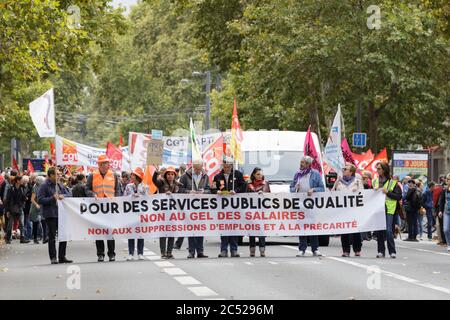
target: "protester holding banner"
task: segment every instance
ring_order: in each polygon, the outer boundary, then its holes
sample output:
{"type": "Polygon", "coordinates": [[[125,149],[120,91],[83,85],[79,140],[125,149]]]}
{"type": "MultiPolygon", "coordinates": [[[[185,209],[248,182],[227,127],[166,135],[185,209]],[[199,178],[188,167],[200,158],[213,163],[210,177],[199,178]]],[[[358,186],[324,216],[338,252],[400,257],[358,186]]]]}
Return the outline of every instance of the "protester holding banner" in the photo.
{"type": "MultiPolygon", "coordinates": [[[[313,160],[310,156],[304,156],[301,160],[300,165],[300,169],[296,173],[290,185],[290,193],[307,193],[309,197],[315,192],[324,192],[325,188],[321,177],[319,172],[311,167],[313,160]]],[[[318,236],[310,236],[309,238],[311,243],[312,251],[314,256],[322,256],[318,249],[319,247],[319,241],[318,236]]],[[[300,254],[296,256],[300,257],[305,256],[305,252],[307,247],[308,236],[299,236],[299,246],[300,254]]]]}
{"type": "Polygon", "coordinates": [[[56,259],[57,254],[56,249],[56,236],[58,229],[58,205],[57,200],[63,200],[65,195],[59,192],[58,190],[64,190],[57,184],[57,177],[58,173],[56,167],[51,167],[47,173],[47,179],[40,187],[38,191],[38,202],[42,207],[42,212],[47,224],[49,237],[48,247],[50,259],[52,264],[63,263],[72,263],[72,261],[66,258],[66,248],[67,242],[63,241],[59,241],[58,262],[56,259]]]}
{"type": "MultiPolygon", "coordinates": [[[[256,192],[260,194],[265,193],[270,193],[270,187],[269,182],[265,180],[262,169],[257,166],[252,172],[250,178],[250,182],[247,186],[247,192],[251,193],[252,192],[256,192]]],[[[255,257],[256,249],[256,236],[250,236],[249,241],[250,257],[255,257]]],[[[261,257],[266,257],[265,253],[266,245],[265,238],[267,238],[263,236],[258,237],[259,243],[259,249],[261,257]]]]}
{"type": "MultiPolygon", "coordinates": [[[[149,191],[148,187],[142,183],[144,175],[142,168],[137,167],[131,175],[131,183],[128,184],[123,195],[128,196],[139,197],[139,195],[148,195],[149,191]]],[[[128,246],[129,256],[127,257],[127,261],[131,261],[134,260],[135,243],[135,239],[128,239],[128,246]]],[[[144,250],[144,239],[137,239],[137,246],[138,260],[144,260],[143,252],[144,250]]]]}
{"type": "MultiPolygon", "coordinates": [[[[98,158],[98,170],[94,172],[88,177],[87,184],[87,188],[91,197],[102,198],[109,198],[121,196],[119,177],[110,170],[110,159],[105,155],[100,155],[98,158]]],[[[103,240],[97,240],[96,243],[98,262],[103,262],[105,254],[105,246],[103,240]]],[[[115,261],[115,240],[107,240],[108,253],[109,261],[115,261]]]]}
{"type": "Polygon", "coordinates": [[[386,195],[385,203],[386,223],[386,229],[377,232],[377,239],[378,251],[377,258],[384,258],[386,249],[385,245],[385,241],[387,241],[388,252],[391,258],[396,258],[396,252],[393,231],[393,225],[394,215],[397,207],[397,203],[402,197],[402,192],[396,181],[391,178],[389,164],[383,162],[379,162],[376,167],[378,178],[373,181],[373,187],[377,190],[381,188],[382,192],[386,195]]]}
{"type": "MultiPolygon", "coordinates": [[[[209,178],[207,174],[203,169],[203,164],[202,160],[198,159],[193,161],[192,168],[188,169],[181,177],[179,181],[181,185],[179,193],[187,193],[192,194],[193,198],[197,194],[207,194],[211,193],[209,182],[209,178]]],[[[197,258],[208,258],[208,256],[204,254],[204,248],[203,244],[204,240],[204,237],[188,237],[189,248],[189,252],[188,259],[195,258],[195,252],[197,252],[197,258]]]]}
{"type": "Polygon", "coordinates": [[[33,226],[33,239],[35,244],[39,244],[38,237],[38,232],[40,228],[42,231],[42,239],[44,244],[48,241],[47,236],[46,227],[46,223],[42,215],[41,211],[41,207],[37,201],[37,194],[40,186],[45,182],[45,178],[41,176],[37,176],[35,180],[35,184],[33,187],[31,195],[31,200],[30,217],[29,217],[32,222],[33,226]]]}
{"type": "MultiPolygon", "coordinates": [[[[332,190],[341,191],[345,190],[355,192],[364,189],[363,183],[360,179],[356,177],[356,166],[347,162],[343,170],[343,175],[336,182],[332,190]]],[[[361,233],[355,233],[353,234],[347,234],[341,235],[341,243],[343,251],[342,257],[350,257],[350,245],[352,245],[356,257],[361,255],[362,242],[362,238],[361,233]]]]}
{"type": "MultiPolygon", "coordinates": [[[[163,171],[165,172],[160,177],[159,168],[155,171],[153,177],[153,182],[158,189],[158,193],[165,193],[169,195],[173,193],[179,193],[181,185],[177,180],[177,173],[174,167],[169,167],[163,171]]],[[[173,259],[174,258],[172,253],[174,244],[174,237],[160,237],[160,242],[161,258],[173,259]]]]}
{"type": "MultiPolygon", "coordinates": [[[[246,190],[246,183],[241,172],[233,169],[233,160],[229,158],[224,159],[221,172],[214,177],[213,181],[212,192],[213,194],[224,195],[240,193],[244,193],[246,190]]],[[[238,253],[238,236],[221,236],[221,251],[218,256],[219,258],[228,257],[228,246],[230,247],[230,251],[231,257],[241,257],[238,253]]]]}
{"type": "Polygon", "coordinates": [[[72,196],[75,197],[79,197],[83,198],[85,197],[89,197],[89,191],[87,190],[86,181],[86,177],[84,174],[80,173],[76,175],[76,179],[77,183],[72,189],[72,196]]]}

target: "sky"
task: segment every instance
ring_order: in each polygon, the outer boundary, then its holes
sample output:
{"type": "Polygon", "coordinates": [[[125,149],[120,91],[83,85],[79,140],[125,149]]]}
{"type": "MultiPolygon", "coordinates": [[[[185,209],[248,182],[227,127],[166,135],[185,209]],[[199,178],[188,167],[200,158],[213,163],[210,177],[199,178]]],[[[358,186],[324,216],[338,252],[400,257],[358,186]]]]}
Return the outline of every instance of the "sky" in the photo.
{"type": "Polygon", "coordinates": [[[113,6],[115,7],[119,7],[119,5],[123,5],[122,6],[127,8],[127,12],[129,12],[129,7],[137,3],[137,0],[113,0],[112,3],[113,6]]]}

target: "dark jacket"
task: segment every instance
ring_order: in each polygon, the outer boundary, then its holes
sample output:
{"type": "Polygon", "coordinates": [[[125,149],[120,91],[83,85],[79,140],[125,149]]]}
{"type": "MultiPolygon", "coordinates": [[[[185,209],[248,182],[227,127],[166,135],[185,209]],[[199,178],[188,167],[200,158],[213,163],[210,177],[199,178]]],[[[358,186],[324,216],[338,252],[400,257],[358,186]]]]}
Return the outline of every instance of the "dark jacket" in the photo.
{"type": "Polygon", "coordinates": [[[440,195],[438,203],[439,203],[439,212],[446,213],[445,207],[446,201],[446,197],[449,192],[447,187],[444,187],[440,195]]]}
{"type": "Polygon", "coordinates": [[[16,188],[16,186],[15,185],[11,185],[7,192],[5,204],[5,212],[9,212],[14,215],[19,215],[23,210],[25,205],[26,197],[26,196],[22,187],[16,188]]]}
{"type": "Polygon", "coordinates": [[[33,186],[31,183],[28,183],[25,187],[21,187],[23,188],[23,191],[26,197],[26,199],[24,207],[24,213],[25,215],[29,214],[31,206],[31,198],[33,186]]]}
{"type": "Polygon", "coordinates": [[[87,188],[86,184],[79,182],[72,188],[72,197],[79,197],[83,198],[85,197],[89,197],[87,188]]]}
{"type": "Polygon", "coordinates": [[[417,198],[420,196],[418,191],[416,187],[413,188],[409,188],[405,198],[407,207],[412,209],[413,210],[418,210],[421,208],[416,205],[419,202],[417,198]]]}
{"type": "MultiPolygon", "coordinates": [[[[40,187],[37,194],[37,201],[41,206],[41,210],[42,214],[45,219],[50,218],[58,218],[58,209],[57,202],[54,196],[56,192],[56,184],[51,181],[52,180],[47,179],[40,187]]],[[[70,196],[66,188],[59,184],[58,185],[58,189],[60,194],[66,197],[70,196]]]]}
{"type": "Polygon", "coordinates": [[[185,172],[181,177],[179,181],[180,185],[181,184],[180,188],[179,193],[188,193],[192,190],[197,191],[202,188],[205,194],[211,193],[211,189],[209,183],[209,178],[205,171],[202,171],[202,176],[201,178],[198,187],[194,182],[193,184],[192,172],[192,168],[191,168],[185,172]]]}
{"type": "Polygon", "coordinates": [[[179,193],[181,188],[182,184],[176,181],[171,185],[168,182],[164,177],[159,177],[159,173],[156,169],[155,171],[152,178],[153,182],[158,189],[159,194],[160,193],[165,193],[169,192],[174,193],[179,193]]]}
{"type": "Polygon", "coordinates": [[[217,194],[219,190],[225,191],[229,191],[233,190],[233,175],[235,180],[234,183],[234,191],[237,193],[242,193],[246,192],[247,185],[245,181],[241,172],[237,170],[232,171],[229,176],[227,181],[226,181],[223,168],[220,173],[215,176],[213,180],[213,185],[211,186],[211,190],[213,194],[217,194]]]}

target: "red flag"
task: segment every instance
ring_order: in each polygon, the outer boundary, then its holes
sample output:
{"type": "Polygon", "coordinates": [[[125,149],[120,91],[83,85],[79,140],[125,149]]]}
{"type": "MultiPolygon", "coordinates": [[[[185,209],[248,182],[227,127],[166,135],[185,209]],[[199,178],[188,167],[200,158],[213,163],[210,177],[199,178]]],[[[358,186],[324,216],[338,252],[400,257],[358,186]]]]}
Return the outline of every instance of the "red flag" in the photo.
{"type": "Polygon", "coordinates": [[[205,151],[203,152],[202,157],[204,161],[205,165],[205,169],[210,180],[210,184],[212,185],[214,176],[220,172],[223,158],[223,137],[221,134],[220,137],[207,147],[205,151]]]}
{"type": "Polygon", "coordinates": [[[357,169],[362,170],[370,164],[374,158],[374,156],[371,150],[369,149],[366,153],[360,154],[352,153],[352,156],[355,162],[355,165],[359,168],[357,169]]]}
{"type": "Polygon", "coordinates": [[[18,164],[16,159],[14,155],[13,157],[13,169],[14,169],[18,172],[20,172],[18,164]]]}
{"type": "Polygon", "coordinates": [[[156,168],[152,165],[147,165],[144,174],[143,183],[149,187],[149,194],[153,194],[156,193],[157,189],[156,185],[153,182],[153,175],[156,168]]]}
{"type": "Polygon", "coordinates": [[[44,168],[44,172],[47,173],[47,172],[50,167],[48,156],[49,155],[45,155],[44,168]]]}
{"type": "Polygon", "coordinates": [[[236,159],[239,163],[243,164],[243,158],[241,150],[241,144],[243,140],[243,134],[238,117],[237,110],[237,105],[236,96],[234,99],[234,105],[232,117],[231,132],[232,133],[230,145],[231,153],[233,157],[235,161],[236,159]]]}
{"type": "Polygon", "coordinates": [[[349,146],[348,142],[346,138],[344,138],[341,143],[341,147],[343,156],[346,163],[347,162],[356,165],[354,158],[353,160],[352,152],[349,146]]]}
{"type": "Polygon", "coordinates": [[[30,160],[28,160],[27,169],[29,173],[34,173],[35,171],[33,166],[30,160]]]}
{"type": "Polygon", "coordinates": [[[111,160],[110,164],[113,171],[121,171],[122,167],[122,157],[123,157],[121,149],[110,142],[108,142],[107,147],[106,154],[111,160]]]}
{"type": "Polygon", "coordinates": [[[123,147],[123,137],[121,133],[120,136],[119,148],[123,147]]]}
{"type": "Polygon", "coordinates": [[[309,125],[307,133],[305,138],[304,147],[304,155],[306,156],[310,156],[313,160],[313,162],[311,166],[312,168],[318,170],[322,175],[322,168],[319,159],[312,136],[310,128],[311,128],[311,125],[309,125]]]}
{"type": "Polygon", "coordinates": [[[53,164],[57,163],[56,162],[56,151],[55,147],[53,143],[50,143],[51,159],[53,164]]]}
{"type": "Polygon", "coordinates": [[[388,162],[387,151],[387,150],[385,147],[372,161],[369,165],[365,167],[365,170],[372,172],[373,176],[376,177],[377,177],[376,165],[380,162],[388,162]]]}

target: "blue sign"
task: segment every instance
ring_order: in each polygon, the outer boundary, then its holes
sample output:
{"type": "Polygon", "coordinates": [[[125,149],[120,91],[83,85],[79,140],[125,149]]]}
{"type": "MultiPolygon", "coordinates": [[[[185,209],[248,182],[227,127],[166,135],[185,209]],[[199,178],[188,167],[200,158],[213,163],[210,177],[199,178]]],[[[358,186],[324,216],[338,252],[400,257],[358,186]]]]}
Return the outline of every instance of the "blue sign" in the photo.
{"type": "Polygon", "coordinates": [[[163,138],[163,131],[161,130],[152,130],[151,133],[151,138],[154,140],[162,140],[163,138]]]}
{"type": "Polygon", "coordinates": [[[353,133],[353,146],[356,147],[361,147],[361,148],[366,146],[367,136],[367,134],[365,133],[353,133]]]}

